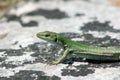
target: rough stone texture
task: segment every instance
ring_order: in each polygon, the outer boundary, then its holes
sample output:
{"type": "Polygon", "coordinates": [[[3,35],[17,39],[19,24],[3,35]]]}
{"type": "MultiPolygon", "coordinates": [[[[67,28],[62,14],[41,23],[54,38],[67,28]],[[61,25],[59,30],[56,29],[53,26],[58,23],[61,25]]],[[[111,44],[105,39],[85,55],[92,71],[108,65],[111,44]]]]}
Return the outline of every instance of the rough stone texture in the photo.
{"type": "Polygon", "coordinates": [[[56,60],[60,57],[62,56],[63,50],[55,45],[50,44],[44,41],[39,39],[36,37],[36,33],[42,31],[48,31],[46,30],[57,32],[78,42],[83,43],[89,45],[104,47],[112,46],[116,47],[120,47],[120,23],[119,25],[120,17],[120,12],[118,3],[116,7],[111,1],[112,0],[28,0],[28,2],[22,5],[19,5],[11,9],[9,13],[1,19],[0,20],[0,80],[69,80],[119,80],[120,78],[120,63],[119,61],[115,62],[105,62],[90,60],[85,60],[77,58],[72,58],[68,57],[64,62],[58,65],[47,65],[47,62],[54,60],[56,60]]]}

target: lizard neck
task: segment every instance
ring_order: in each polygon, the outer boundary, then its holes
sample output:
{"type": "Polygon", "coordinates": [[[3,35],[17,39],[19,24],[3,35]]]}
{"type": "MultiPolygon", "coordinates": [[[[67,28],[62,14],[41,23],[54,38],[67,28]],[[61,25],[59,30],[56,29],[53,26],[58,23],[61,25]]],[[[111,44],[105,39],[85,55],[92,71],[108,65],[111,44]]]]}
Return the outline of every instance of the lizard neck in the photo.
{"type": "Polygon", "coordinates": [[[91,47],[80,43],[78,43],[74,41],[73,41],[70,39],[61,35],[57,35],[57,41],[59,45],[66,49],[67,48],[75,49],[79,49],[82,50],[87,48],[89,47],[91,47]]]}

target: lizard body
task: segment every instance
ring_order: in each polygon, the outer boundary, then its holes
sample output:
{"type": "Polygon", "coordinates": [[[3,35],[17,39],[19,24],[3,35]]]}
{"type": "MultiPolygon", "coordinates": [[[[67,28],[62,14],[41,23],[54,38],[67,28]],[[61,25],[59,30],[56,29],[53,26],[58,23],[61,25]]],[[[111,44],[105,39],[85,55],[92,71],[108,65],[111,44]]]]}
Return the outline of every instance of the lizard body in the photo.
{"type": "Polygon", "coordinates": [[[50,63],[53,64],[58,64],[62,62],[62,61],[66,59],[67,55],[71,52],[69,51],[74,51],[77,53],[75,53],[77,57],[89,59],[96,60],[107,61],[116,60],[120,60],[120,48],[109,47],[107,48],[103,47],[99,47],[91,46],[83,44],[73,41],[72,40],[68,38],[63,36],[63,35],[53,32],[47,31],[43,32],[41,32],[37,33],[37,37],[42,39],[46,41],[57,45],[64,49],[64,53],[62,57],[57,61],[54,61],[50,63]]]}

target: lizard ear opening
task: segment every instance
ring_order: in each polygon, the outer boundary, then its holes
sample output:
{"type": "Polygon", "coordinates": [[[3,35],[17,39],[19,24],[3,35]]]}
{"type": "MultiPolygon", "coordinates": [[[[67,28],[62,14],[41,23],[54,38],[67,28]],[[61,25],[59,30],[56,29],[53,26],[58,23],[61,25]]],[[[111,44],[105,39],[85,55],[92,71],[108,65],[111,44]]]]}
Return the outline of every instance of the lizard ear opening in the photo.
{"type": "Polygon", "coordinates": [[[57,42],[57,38],[55,38],[54,41],[57,42]]]}

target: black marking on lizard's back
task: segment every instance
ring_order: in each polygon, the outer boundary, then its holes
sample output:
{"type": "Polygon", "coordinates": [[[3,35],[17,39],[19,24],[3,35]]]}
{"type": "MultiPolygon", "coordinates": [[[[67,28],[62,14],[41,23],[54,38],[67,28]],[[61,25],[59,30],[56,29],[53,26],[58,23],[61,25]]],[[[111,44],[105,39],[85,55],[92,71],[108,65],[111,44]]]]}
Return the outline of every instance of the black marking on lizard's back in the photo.
{"type": "Polygon", "coordinates": [[[68,17],[66,13],[64,12],[59,11],[61,10],[56,9],[52,10],[38,9],[38,10],[31,12],[25,15],[31,16],[35,16],[40,15],[45,17],[49,19],[58,19],[67,18],[68,17]]]}
{"type": "Polygon", "coordinates": [[[111,26],[108,24],[111,22],[107,21],[103,23],[102,23],[98,21],[92,21],[94,22],[89,22],[85,24],[83,24],[85,25],[81,27],[81,30],[85,32],[92,31],[103,31],[106,32],[104,31],[116,32],[120,32],[120,30],[115,29],[111,26]]]}

